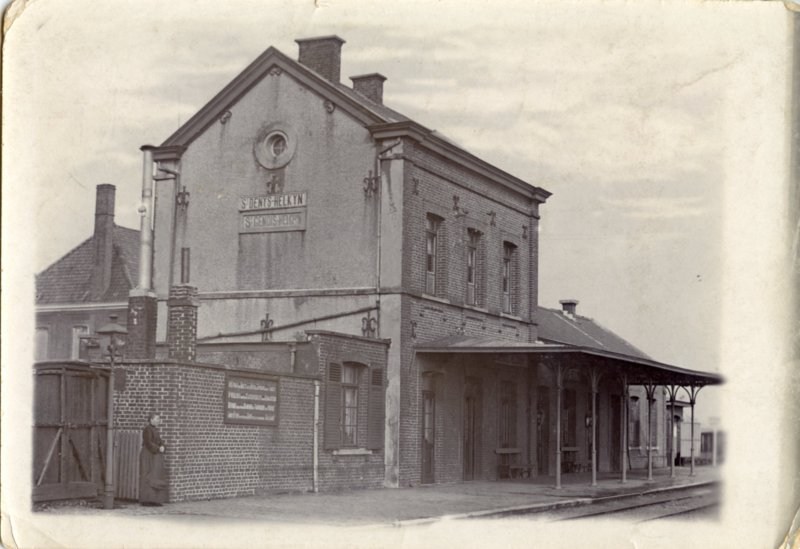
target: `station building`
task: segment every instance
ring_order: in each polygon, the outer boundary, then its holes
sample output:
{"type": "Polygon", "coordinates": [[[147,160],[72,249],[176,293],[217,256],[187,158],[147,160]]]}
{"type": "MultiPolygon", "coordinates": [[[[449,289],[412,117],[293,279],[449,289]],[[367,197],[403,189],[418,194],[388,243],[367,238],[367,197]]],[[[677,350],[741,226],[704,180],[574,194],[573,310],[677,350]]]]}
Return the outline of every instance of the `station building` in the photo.
{"type": "Polygon", "coordinates": [[[321,490],[348,487],[386,487],[537,475],[554,476],[559,487],[562,473],[617,471],[624,477],[629,467],[667,466],[669,421],[665,403],[682,385],[693,393],[720,377],[659,363],[577,311],[577,300],[564,300],[560,311],[538,306],[538,223],[549,192],[487,163],[440,134],[383,104],[384,76],[375,73],[351,77],[352,87],[340,83],[342,38],[329,36],[300,40],[297,61],[270,47],[161,145],[144,147],[143,202],[138,286],[130,292],[125,357],[115,368],[115,426],[133,432],[152,410],[163,415],[172,500],[230,496],[269,490],[321,490]]]}

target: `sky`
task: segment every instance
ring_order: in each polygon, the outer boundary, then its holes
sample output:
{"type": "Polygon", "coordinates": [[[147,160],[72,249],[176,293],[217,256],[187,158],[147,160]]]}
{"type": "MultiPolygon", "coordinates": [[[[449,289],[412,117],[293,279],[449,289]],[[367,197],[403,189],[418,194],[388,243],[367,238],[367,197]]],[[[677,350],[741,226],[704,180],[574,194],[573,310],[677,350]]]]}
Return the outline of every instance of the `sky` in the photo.
{"type": "Polygon", "coordinates": [[[30,213],[36,236],[32,267],[38,272],[92,234],[95,185],[108,182],[117,185],[117,224],[137,228],[141,173],[140,145],[161,143],[270,44],[296,59],[295,38],[332,34],[344,37],[342,77],[378,71],[386,76],[384,103],[450,138],[496,166],[553,193],[541,211],[540,305],[558,308],[558,299],[579,299],[579,312],[610,328],[659,361],[695,369],[719,371],[723,210],[728,136],[735,74],[756,67],[781,41],[746,47],[742,31],[763,39],[764,29],[743,16],[722,18],[710,3],[509,3],[507,9],[492,9],[489,2],[412,2],[402,7],[384,3],[302,2],[164,3],[151,1],[94,3],[33,1],[10,31],[12,87],[28,97],[13,114],[25,130],[12,143],[26,150],[20,168],[33,195],[30,213]]]}
{"type": "MultiPolygon", "coordinates": [[[[789,68],[789,17],[781,2],[649,1],[546,1],[410,0],[403,2],[316,0],[159,1],[153,0],[29,0],[6,34],[3,52],[3,347],[3,422],[30,426],[30,407],[9,405],[19,387],[30,391],[30,380],[9,366],[32,355],[33,316],[17,314],[32,304],[33,276],[92,234],[95,185],[117,185],[117,224],[137,228],[141,177],[141,145],[161,143],[271,44],[296,59],[295,38],[334,34],[344,37],[342,78],[376,71],[386,75],[384,102],[504,170],[554,194],[541,209],[540,254],[540,305],[557,308],[559,298],[579,299],[578,312],[595,319],[659,361],[694,369],[722,372],[727,384],[700,393],[701,418],[719,414],[729,432],[724,524],[733,527],[711,533],[720,546],[776,546],[785,511],[786,471],[797,471],[796,418],[780,413],[788,396],[784,325],[788,327],[786,265],[789,68]]],[[[674,547],[665,533],[640,539],[674,547]]],[[[9,456],[8,429],[2,429],[4,466],[9,456]]],[[[685,546],[704,539],[681,535],[685,546]]],[[[27,510],[29,491],[19,501],[27,510]]],[[[4,482],[15,480],[4,467],[4,482]]]]}

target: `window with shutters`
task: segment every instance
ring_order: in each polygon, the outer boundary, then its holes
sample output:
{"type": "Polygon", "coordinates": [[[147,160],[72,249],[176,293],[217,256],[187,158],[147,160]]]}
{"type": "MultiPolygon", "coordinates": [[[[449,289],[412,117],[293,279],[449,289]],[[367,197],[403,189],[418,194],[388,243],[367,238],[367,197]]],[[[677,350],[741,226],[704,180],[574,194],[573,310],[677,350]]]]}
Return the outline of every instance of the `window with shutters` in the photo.
{"type": "Polygon", "coordinates": [[[629,405],[629,446],[635,448],[641,447],[641,440],[640,435],[641,429],[640,408],[639,397],[631,395],[629,405]]]}
{"type": "Polygon", "coordinates": [[[326,449],[336,450],[342,448],[363,448],[374,450],[382,448],[384,435],[384,391],[383,368],[371,367],[358,363],[351,362],[340,364],[331,362],[328,366],[325,412],[324,440],[326,449]]]}
{"type": "Polygon", "coordinates": [[[468,229],[467,256],[467,286],[466,305],[479,306],[479,281],[483,275],[479,272],[480,265],[479,258],[480,232],[473,229],[468,229]]]}
{"type": "Polygon", "coordinates": [[[436,296],[443,295],[443,275],[441,267],[442,259],[441,255],[443,243],[441,234],[442,218],[429,213],[426,217],[426,246],[425,269],[425,293],[436,296]]]}
{"type": "Polygon", "coordinates": [[[503,312],[509,314],[518,314],[517,307],[518,291],[517,287],[518,283],[517,247],[512,243],[508,242],[503,242],[503,249],[502,282],[501,281],[503,305],[503,312]]]}

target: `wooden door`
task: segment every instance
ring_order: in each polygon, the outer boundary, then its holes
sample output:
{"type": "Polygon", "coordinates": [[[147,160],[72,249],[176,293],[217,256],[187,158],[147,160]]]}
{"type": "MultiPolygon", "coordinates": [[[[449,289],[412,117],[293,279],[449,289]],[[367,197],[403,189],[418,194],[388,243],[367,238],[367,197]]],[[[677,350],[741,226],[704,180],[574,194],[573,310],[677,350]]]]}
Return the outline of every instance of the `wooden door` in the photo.
{"type": "Polygon", "coordinates": [[[35,371],[33,501],[94,497],[101,491],[105,482],[104,468],[106,417],[107,373],[87,366],[71,365],[38,369],[35,371]]]}
{"type": "Polygon", "coordinates": [[[546,386],[539,386],[538,395],[537,414],[536,418],[537,424],[537,473],[540,475],[548,475],[549,461],[550,407],[549,388],[546,386]]]}
{"type": "Polygon", "coordinates": [[[480,450],[481,428],[480,413],[480,398],[481,386],[479,378],[466,377],[464,404],[464,428],[463,437],[464,443],[463,476],[464,480],[473,480],[479,476],[480,464],[479,454],[480,450]]]}
{"type": "Polygon", "coordinates": [[[615,472],[620,472],[621,448],[621,438],[623,426],[622,423],[622,401],[620,395],[611,395],[611,410],[610,408],[611,417],[610,442],[610,471],[615,472]]]}
{"type": "Polygon", "coordinates": [[[422,438],[422,484],[434,483],[435,457],[435,394],[431,391],[423,391],[422,438]]]}

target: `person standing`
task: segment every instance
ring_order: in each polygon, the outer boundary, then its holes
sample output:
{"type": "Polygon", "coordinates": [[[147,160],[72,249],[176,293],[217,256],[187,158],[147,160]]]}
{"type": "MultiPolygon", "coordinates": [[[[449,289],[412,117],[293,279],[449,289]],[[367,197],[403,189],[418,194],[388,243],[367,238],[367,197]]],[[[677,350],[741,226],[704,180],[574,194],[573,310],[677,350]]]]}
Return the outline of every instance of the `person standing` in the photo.
{"type": "Polygon", "coordinates": [[[165,446],[158,429],[162,419],[158,414],[154,413],[149,416],[148,425],[143,429],[142,446],[140,457],[139,492],[139,501],[142,506],[160,506],[167,501],[167,482],[164,458],[165,446]]]}

